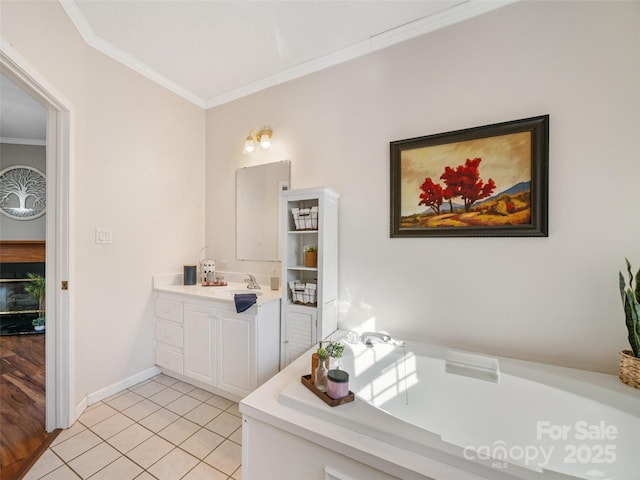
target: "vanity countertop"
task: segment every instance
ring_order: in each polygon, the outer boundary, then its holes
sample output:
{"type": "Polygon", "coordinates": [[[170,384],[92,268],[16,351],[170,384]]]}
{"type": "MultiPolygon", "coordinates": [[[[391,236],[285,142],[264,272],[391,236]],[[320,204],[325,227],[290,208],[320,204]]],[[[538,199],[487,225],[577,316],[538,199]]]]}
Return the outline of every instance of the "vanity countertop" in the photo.
{"type": "Polygon", "coordinates": [[[281,290],[272,290],[263,288],[259,290],[248,289],[245,284],[228,282],[227,286],[203,286],[199,284],[193,285],[171,284],[164,284],[158,281],[154,286],[154,291],[161,292],[174,293],[196,297],[201,299],[205,298],[233,302],[235,293],[255,293],[257,296],[257,306],[269,302],[279,300],[281,295],[281,290]]]}

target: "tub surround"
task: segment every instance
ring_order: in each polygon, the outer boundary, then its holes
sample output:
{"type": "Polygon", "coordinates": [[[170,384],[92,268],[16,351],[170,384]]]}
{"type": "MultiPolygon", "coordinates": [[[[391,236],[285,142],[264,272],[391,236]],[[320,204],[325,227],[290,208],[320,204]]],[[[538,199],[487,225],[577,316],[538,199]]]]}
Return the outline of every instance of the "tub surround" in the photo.
{"type": "Polygon", "coordinates": [[[241,401],[239,410],[243,415],[243,479],[256,480],[263,478],[304,478],[310,480],[361,478],[372,480],[424,480],[433,479],[479,480],[486,477],[448,464],[440,458],[428,457],[388,443],[384,437],[373,437],[350,428],[341,422],[315,413],[324,411],[329,415],[337,415],[345,419],[353,415],[362,405],[360,400],[337,407],[329,407],[301,384],[301,376],[309,373],[311,355],[315,350],[315,346],[293,362],[289,366],[241,401]],[[282,401],[282,394],[294,395],[315,410],[313,414],[298,406],[294,407],[282,401]],[[431,472],[429,477],[421,472],[431,472]]]}
{"type": "MultiPolygon", "coordinates": [[[[364,360],[375,351],[362,346],[355,354],[345,347],[344,367],[351,375],[351,390],[357,394],[355,402],[332,408],[320,401],[300,383],[300,376],[309,373],[312,349],[242,401],[239,409],[245,416],[243,474],[251,480],[266,472],[284,478],[315,478],[312,473],[322,469],[341,472],[334,477],[376,478],[432,479],[528,479],[591,478],[589,472],[594,469],[609,472],[616,470],[616,478],[624,478],[640,466],[631,448],[640,431],[640,392],[624,385],[615,376],[510,359],[500,358],[500,383],[445,372],[446,348],[431,346],[421,353],[438,360],[441,367],[426,373],[426,397],[411,390],[408,405],[404,406],[404,392],[382,406],[385,411],[364,400],[363,395],[385,382],[382,376],[374,381],[373,367],[354,366],[353,359],[364,360]],[[530,448],[555,447],[547,469],[491,458],[484,459],[469,447],[497,448],[500,440],[505,440],[507,449],[514,445],[530,448]],[[280,458],[277,451],[260,447],[276,440],[289,443],[297,449],[296,459],[280,458]],[[430,431],[398,415],[403,409],[410,413],[420,413],[441,426],[430,431]],[[571,446],[585,450],[595,459],[600,446],[605,448],[603,462],[571,461],[571,446]],[[550,437],[560,425],[568,437],[554,443],[550,437]],[[593,434],[595,428],[608,438],[582,439],[585,430],[593,434]],[[522,416],[531,428],[510,420],[522,416]],[[448,408],[452,411],[439,411],[433,400],[448,408]],[[466,394],[457,393],[455,386],[469,389],[466,394]],[[511,395],[511,383],[518,387],[511,395]],[[485,413],[474,416],[473,411],[485,413]]],[[[418,352],[417,347],[407,343],[406,353],[418,352]]],[[[398,365],[395,358],[386,367],[398,365]]],[[[387,352],[382,352],[383,365],[387,352]]],[[[385,368],[387,374],[395,368],[385,368]]]]}

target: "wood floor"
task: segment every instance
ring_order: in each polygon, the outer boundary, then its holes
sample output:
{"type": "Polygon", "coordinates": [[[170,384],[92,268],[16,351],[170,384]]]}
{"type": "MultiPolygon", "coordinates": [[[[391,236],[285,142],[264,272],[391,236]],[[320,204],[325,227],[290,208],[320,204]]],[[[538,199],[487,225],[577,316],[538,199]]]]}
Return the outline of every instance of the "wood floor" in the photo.
{"type": "Polygon", "coordinates": [[[33,455],[49,437],[45,430],[45,334],[0,336],[0,480],[10,480],[21,478],[33,455]]]}

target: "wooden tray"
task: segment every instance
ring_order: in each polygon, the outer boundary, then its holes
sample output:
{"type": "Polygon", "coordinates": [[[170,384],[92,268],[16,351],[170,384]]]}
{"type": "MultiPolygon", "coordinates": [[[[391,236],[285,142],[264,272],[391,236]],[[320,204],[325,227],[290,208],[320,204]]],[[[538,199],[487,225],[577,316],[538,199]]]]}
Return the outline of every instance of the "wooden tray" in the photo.
{"type": "Polygon", "coordinates": [[[226,286],[229,284],[225,281],[221,282],[202,282],[201,286],[226,286]]]}
{"type": "Polygon", "coordinates": [[[354,401],[355,397],[353,392],[349,390],[349,394],[347,396],[337,399],[333,399],[324,392],[322,392],[316,388],[314,384],[311,381],[311,374],[301,376],[301,382],[318,397],[325,402],[329,406],[333,407],[354,401]]]}

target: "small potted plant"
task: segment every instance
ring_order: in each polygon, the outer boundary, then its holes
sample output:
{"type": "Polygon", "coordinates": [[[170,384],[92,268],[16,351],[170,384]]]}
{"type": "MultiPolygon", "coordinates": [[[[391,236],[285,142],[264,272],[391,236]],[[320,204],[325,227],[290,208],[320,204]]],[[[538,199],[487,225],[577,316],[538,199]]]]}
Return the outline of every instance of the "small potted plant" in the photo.
{"type": "Polygon", "coordinates": [[[39,302],[39,317],[33,320],[32,323],[36,331],[43,331],[45,328],[45,296],[46,282],[43,275],[31,273],[26,273],[30,281],[24,288],[25,292],[26,293],[39,302]]]}
{"type": "Polygon", "coordinates": [[[341,362],[340,360],[342,357],[344,349],[344,345],[339,342],[330,341],[326,348],[327,355],[330,359],[331,367],[330,369],[341,369],[341,362]]]}
{"type": "Polygon", "coordinates": [[[315,268],[317,265],[317,246],[306,245],[303,249],[305,254],[305,266],[308,267],[315,268]]]}
{"type": "Polygon", "coordinates": [[[621,296],[625,315],[625,321],[628,331],[628,340],[632,350],[623,350],[620,354],[620,366],[619,375],[622,382],[635,388],[640,388],[640,285],[637,280],[640,275],[640,269],[633,277],[632,268],[629,261],[625,258],[627,267],[628,279],[628,285],[621,271],[619,274],[619,283],[621,296]]]}

